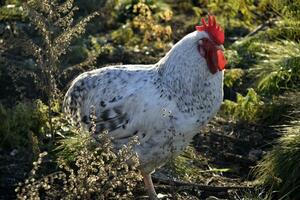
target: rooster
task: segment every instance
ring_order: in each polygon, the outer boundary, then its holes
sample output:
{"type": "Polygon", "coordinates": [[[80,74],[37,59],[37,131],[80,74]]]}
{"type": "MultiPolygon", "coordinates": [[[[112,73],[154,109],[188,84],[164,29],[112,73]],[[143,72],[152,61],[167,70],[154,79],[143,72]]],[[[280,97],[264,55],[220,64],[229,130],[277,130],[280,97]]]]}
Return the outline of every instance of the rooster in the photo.
{"type": "Polygon", "coordinates": [[[160,167],[170,158],[179,154],[191,141],[193,137],[218,111],[223,99],[223,78],[226,61],[223,53],[224,33],[223,29],[217,24],[214,16],[208,16],[208,23],[202,18],[202,26],[197,26],[195,31],[187,35],[174,45],[171,49],[158,63],[151,65],[123,65],[111,66],[86,72],[78,76],[72,83],[65,96],[64,103],[65,112],[71,115],[73,120],[81,123],[87,130],[91,125],[91,106],[96,117],[96,135],[108,130],[116,149],[130,141],[133,137],[137,137],[140,143],[133,148],[139,156],[140,164],[140,169],[149,198],[155,200],[157,196],[152,182],[151,175],[155,169],[160,167]]]}

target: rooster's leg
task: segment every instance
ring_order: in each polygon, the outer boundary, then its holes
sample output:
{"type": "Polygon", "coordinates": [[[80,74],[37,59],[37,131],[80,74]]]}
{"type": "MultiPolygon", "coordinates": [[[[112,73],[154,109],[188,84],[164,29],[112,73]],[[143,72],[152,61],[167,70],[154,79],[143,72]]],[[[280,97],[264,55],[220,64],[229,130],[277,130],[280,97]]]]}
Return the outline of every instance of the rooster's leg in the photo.
{"type": "Polygon", "coordinates": [[[142,174],[146,190],[147,190],[149,197],[150,200],[155,200],[159,199],[157,197],[157,195],[155,191],[153,183],[151,178],[151,174],[142,172],[141,174],[142,174]]]}

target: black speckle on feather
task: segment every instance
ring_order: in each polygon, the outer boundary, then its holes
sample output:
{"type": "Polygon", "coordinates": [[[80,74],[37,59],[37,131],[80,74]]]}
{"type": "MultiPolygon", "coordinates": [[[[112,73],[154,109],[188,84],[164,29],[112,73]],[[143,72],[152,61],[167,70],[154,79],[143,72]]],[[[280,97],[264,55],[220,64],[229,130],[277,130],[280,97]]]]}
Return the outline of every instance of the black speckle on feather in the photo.
{"type": "Polygon", "coordinates": [[[123,97],[124,96],[118,96],[118,100],[121,100],[123,97]]]}
{"type": "Polygon", "coordinates": [[[106,105],[104,101],[101,101],[100,104],[102,107],[106,107],[106,105]]]}
{"type": "Polygon", "coordinates": [[[79,93],[75,91],[74,90],[71,94],[71,98],[73,99],[77,99],[79,97],[79,93]]]}
{"type": "MultiPolygon", "coordinates": [[[[123,115],[122,115],[117,119],[119,119],[118,123],[120,124],[124,123],[126,116],[124,113],[123,115]]],[[[127,124],[127,123],[126,122],[126,124],[127,124]]]]}
{"type": "Polygon", "coordinates": [[[114,108],[114,110],[117,114],[121,115],[119,114],[122,114],[122,112],[120,108],[114,108]]]}
{"type": "Polygon", "coordinates": [[[89,122],[88,121],[88,117],[86,115],[82,117],[82,121],[83,123],[88,124],[89,122]]]}
{"type": "Polygon", "coordinates": [[[105,125],[102,123],[98,123],[100,124],[96,124],[96,134],[98,134],[104,131],[105,129],[105,125]]]}
{"type": "Polygon", "coordinates": [[[138,130],[136,130],[133,134],[133,136],[137,135],[138,134],[138,130]]]}
{"type": "Polygon", "coordinates": [[[110,110],[104,110],[101,115],[100,117],[105,121],[105,120],[109,120],[109,116],[110,110]]]}
{"type": "Polygon", "coordinates": [[[108,102],[111,103],[112,103],[116,101],[116,97],[113,98],[113,99],[108,102]]]}
{"type": "Polygon", "coordinates": [[[117,129],[117,125],[115,121],[116,120],[110,120],[109,125],[109,131],[113,131],[113,130],[117,129]]]}
{"type": "Polygon", "coordinates": [[[74,92],[79,93],[83,91],[83,87],[77,86],[74,88],[74,92]]]}

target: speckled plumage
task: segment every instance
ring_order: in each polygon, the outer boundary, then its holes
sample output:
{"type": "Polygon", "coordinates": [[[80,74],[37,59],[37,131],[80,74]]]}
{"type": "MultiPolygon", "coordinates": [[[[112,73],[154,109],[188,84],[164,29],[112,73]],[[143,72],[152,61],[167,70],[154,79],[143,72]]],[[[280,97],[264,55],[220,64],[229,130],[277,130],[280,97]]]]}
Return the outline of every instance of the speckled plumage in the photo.
{"type": "Polygon", "coordinates": [[[179,153],[188,145],[201,126],[205,124],[213,117],[220,107],[223,97],[223,70],[213,74],[209,72],[206,61],[198,52],[198,41],[202,38],[209,38],[208,33],[195,31],[187,35],[181,40],[157,63],[153,65],[127,65],[111,66],[83,73],[74,80],[65,97],[64,104],[65,111],[71,115],[75,121],[79,121],[88,129],[90,125],[90,114],[92,105],[96,113],[96,132],[99,133],[104,130],[108,130],[117,149],[120,145],[127,143],[133,136],[137,136],[140,143],[135,149],[139,156],[142,171],[149,173],[164,164],[170,157],[179,153]]]}

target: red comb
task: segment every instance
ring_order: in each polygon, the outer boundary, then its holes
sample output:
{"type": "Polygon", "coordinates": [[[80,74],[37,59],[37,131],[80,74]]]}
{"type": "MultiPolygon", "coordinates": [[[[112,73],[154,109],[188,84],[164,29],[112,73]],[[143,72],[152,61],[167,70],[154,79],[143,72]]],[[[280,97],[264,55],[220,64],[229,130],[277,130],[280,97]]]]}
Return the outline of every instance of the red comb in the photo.
{"type": "Polygon", "coordinates": [[[223,29],[221,28],[219,24],[216,23],[216,19],[215,16],[210,16],[209,14],[208,19],[208,24],[206,24],[206,22],[204,18],[201,19],[202,25],[203,26],[196,26],[196,29],[199,31],[205,31],[210,35],[211,39],[213,39],[218,45],[222,45],[224,42],[224,40],[225,38],[223,29]]]}

